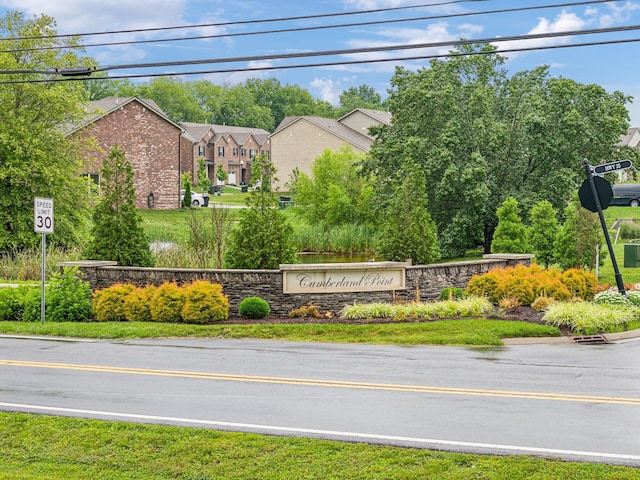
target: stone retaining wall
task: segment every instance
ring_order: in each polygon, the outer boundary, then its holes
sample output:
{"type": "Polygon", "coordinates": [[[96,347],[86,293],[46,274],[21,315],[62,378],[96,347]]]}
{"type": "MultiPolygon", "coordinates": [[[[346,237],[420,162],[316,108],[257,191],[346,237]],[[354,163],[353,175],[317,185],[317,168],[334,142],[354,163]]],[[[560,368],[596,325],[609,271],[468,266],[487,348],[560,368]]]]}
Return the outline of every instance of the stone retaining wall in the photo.
{"type": "Polygon", "coordinates": [[[346,305],[356,302],[391,302],[397,300],[428,300],[437,299],[442,289],[449,287],[465,288],[467,283],[474,275],[485,273],[492,269],[522,264],[530,265],[532,255],[502,255],[486,255],[483,260],[406,267],[405,290],[374,292],[327,293],[301,294],[283,294],[283,275],[281,270],[209,270],[121,267],[112,262],[99,262],[85,261],[60,263],[60,267],[69,266],[78,266],[93,289],[102,289],[117,283],[131,283],[138,286],[159,285],[167,281],[174,281],[179,285],[198,280],[205,280],[221,284],[230,302],[230,315],[236,315],[240,301],[249,296],[258,296],[269,302],[273,315],[287,315],[292,309],[301,307],[311,302],[323,311],[329,311],[337,314],[346,305]]]}

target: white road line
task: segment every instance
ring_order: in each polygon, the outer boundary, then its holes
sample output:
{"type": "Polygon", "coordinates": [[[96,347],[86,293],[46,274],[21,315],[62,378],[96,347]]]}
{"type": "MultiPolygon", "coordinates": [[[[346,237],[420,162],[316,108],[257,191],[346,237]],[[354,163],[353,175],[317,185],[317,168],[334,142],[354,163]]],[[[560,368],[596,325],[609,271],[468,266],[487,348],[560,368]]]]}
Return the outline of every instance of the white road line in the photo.
{"type": "Polygon", "coordinates": [[[0,409],[8,409],[12,411],[41,412],[54,414],[59,413],[71,414],[81,416],[90,416],[147,421],[154,423],[188,424],[206,427],[218,427],[222,429],[248,430],[253,433],[276,434],[284,434],[315,435],[325,438],[337,438],[365,442],[388,442],[406,444],[411,444],[424,447],[455,447],[471,449],[484,449],[522,454],[541,455],[565,457],[580,457],[607,460],[622,460],[640,462],[640,455],[635,455],[569,450],[470,442],[432,439],[349,432],[254,424],[229,422],[173,417],[125,413],[35,405],[0,402],[0,409]]]}

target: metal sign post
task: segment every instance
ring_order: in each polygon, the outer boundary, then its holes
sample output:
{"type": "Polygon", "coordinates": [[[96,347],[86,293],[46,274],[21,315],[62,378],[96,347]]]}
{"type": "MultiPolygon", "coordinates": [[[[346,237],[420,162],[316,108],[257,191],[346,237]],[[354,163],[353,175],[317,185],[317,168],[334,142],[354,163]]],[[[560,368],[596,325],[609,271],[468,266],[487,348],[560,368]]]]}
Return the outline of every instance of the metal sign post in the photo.
{"type": "Polygon", "coordinates": [[[592,168],[587,159],[584,159],[584,164],[587,176],[587,179],[591,187],[593,198],[603,231],[614,269],[616,282],[619,293],[626,296],[624,284],[617,263],[604,217],[601,203],[592,172],[592,168]]]}
{"type": "Polygon", "coordinates": [[[46,266],[46,234],[49,233],[53,234],[54,230],[53,213],[54,204],[53,199],[43,198],[34,198],[34,232],[42,234],[41,253],[42,258],[41,273],[42,286],[41,287],[41,323],[44,324],[45,318],[45,294],[46,266]]]}

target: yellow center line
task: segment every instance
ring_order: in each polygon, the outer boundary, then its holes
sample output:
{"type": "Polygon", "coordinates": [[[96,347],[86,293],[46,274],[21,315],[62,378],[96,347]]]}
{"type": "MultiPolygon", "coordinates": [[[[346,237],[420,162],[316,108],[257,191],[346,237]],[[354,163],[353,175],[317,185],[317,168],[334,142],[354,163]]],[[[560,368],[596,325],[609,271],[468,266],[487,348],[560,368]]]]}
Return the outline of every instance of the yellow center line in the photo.
{"type": "Polygon", "coordinates": [[[263,383],[340,388],[377,390],[471,396],[483,396],[575,402],[600,403],[640,406],[640,398],[633,398],[555,393],[498,390],[448,387],[394,384],[295,378],[214,373],[121,367],[58,363],[21,361],[0,359],[0,365],[22,367],[57,369],[122,374],[188,378],[223,381],[263,383]]]}

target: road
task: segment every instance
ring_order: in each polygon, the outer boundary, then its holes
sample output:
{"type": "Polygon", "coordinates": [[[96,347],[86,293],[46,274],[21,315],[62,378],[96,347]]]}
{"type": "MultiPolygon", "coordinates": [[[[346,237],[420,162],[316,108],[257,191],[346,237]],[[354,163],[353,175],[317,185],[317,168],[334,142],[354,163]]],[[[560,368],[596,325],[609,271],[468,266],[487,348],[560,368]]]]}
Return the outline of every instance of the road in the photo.
{"type": "Polygon", "coordinates": [[[469,452],[537,455],[587,461],[640,466],[640,340],[601,345],[522,345],[494,348],[347,345],[217,339],[113,340],[83,340],[1,336],[0,341],[0,410],[191,426],[282,435],[292,435],[469,452]]]}

